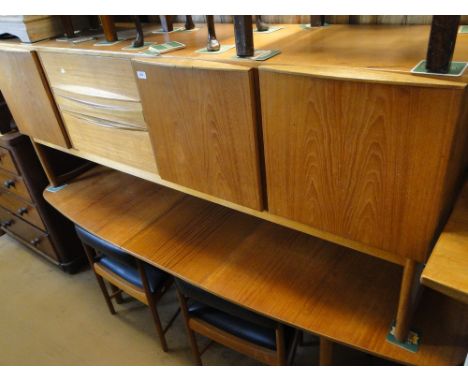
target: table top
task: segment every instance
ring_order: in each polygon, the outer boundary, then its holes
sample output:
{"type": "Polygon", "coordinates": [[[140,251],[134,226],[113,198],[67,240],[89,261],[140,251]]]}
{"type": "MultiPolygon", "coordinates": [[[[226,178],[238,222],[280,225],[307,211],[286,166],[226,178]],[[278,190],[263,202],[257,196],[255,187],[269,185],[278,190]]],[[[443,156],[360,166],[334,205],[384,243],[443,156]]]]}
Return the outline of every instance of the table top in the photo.
{"type": "Polygon", "coordinates": [[[422,344],[418,353],[412,353],[389,343],[385,339],[396,311],[402,267],[265,221],[101,166],[97,166],[73,180],[63,189],[54,193],[45,190],[44,196],[48,202],[70,219],[94,234],[118,246],[145,261],[210,292],[257,312],[340,343],[404,364],[459,364],[463,362],[468,346],[468,306],[429,290],[425,292],[413,323],[422,337],[422,344]]]}
{"type": "Polygon", "coordinates": [[[468,181],[466,181],[450,217],[434,248],[426,266],[421,276],[421,282],[425,285],[449,296],[468,304],[468,181]]]}
{"type": "MultiPolygon", "coordinates": [[[[131,38],[110,46],[94,46],[96,40],[75,44],[68,42],[59,42],[54,39],[42,41],[32,44],[24,44],[14,40],[0,41],[0,48],[4,49],[20,47],[33,50],[85,54],[109,55],[125,58],[136,58],[152,61],[168,58],[180,58],[233,63],[251,66],[280,66],[297,68],[319,75],[350,79],[377,80],[418,85],[443,86],[465,86],[468,81],[468,70],[462,77],[450,77],[415,75],[409,72],[413,67],[426,57],[430,29],[430,25],[351,25],[339,24],[316,28],[305,29],[299,24],[277,24],[281,29],[272,33],[254,33],[254,49],[279,49],[282,53],[263,62],[236,58],[235,48],[216,54],[199,53],[196,51],[207,46],[207,28],[205,24],[199,24],[195,30],[156,34],[151,32],[160,29],[159,25],[145,24],[145,41],[155,43],[178,41],[185,44],[187,48],[167,53],[160,57],[142,58],[140,50],[121,50],[131,43],[131,38]]],[[[216,24],[216,35],[222,46],[235,44],[233,24],[216,24]]],[[[458,34],[453,61],[468,61],[468,34],[458,34]]],[[[121,28],[134,29],[133,24],[122,24],[121,28]]],[[[175,29],[184,24],[174,24],[175,29]]]]}

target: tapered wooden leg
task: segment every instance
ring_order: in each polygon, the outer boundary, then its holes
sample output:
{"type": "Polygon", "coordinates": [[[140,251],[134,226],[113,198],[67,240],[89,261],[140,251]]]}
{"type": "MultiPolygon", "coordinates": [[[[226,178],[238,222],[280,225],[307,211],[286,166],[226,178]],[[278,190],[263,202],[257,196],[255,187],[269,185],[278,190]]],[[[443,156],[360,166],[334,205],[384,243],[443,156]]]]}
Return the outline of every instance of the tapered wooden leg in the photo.
{"type": "Polygon", "coordinates": [[[322,16],[315,15],[311,15],[310,18],[310,23],[311,27],[315,27],[322,26],[322,16]]]}
{"type": "Polygon", "coordinates": [[[64,28],[65,36],[68,38],[72,38],[76,36],[75,33],[72,21],[72,17],[68,15],[64,15],[60,16],[61,21],[64,28]]]}
{"type": "Polygon", "coordinates": [[[160,18],[162,30],[165,32],[169,32],[173,31],[173,23],[172,16],[166,15],[161,15],[160,18]]]}
{"type": "Polygon", "coordinates": [[[109,294],[103,278],[94,271],[95,256],[95,252],[93,248],[83,243],[82,243],[84,250],[90,264],[92,270],[95,275],[95,276],[100,287],[105,300],[111,314],[115,316],[116,313],[114,308],[109,294]]]}
{"type": "Polygon", "coordinates": [[[300,330],[296,330],[294,336],[289,355],[288,354],[287,365],[293,365],[293,364],[297,350],[297,348],[302,341],[302,331],[300,330]]]}
{"type": "Polygon", "coordinates": [[[117,32],[116,31],[113,16],[109,15],[105,15],[105,16],[101,15],[100,18],[104,34],[106,41],[110,42],[114,42],[118,40],[117,32]]]}
{"type": "Polygon", "coordinates": [[[60,185],[60,182],[58,178],[54,172],[44,151],[43,147],[39,144],[31,140],[32,145],[42,166],[50,184],[52,187],[56,187],[60,185]]]}
{"type": "Polygon", "coordinates": [[[189,323],[189,317],[186,300],[178,288],[177,289],[177,294],[179,301],[184,321],[192,352],[194,359],[196,365],[202,366],[202,362],[199,349],[196,340],[194,332],[191,329],[189,323]]]}
{"type": "Polygon", "coordinates": [[[206,20],[208,31],[208,37],[207,50],[210,51],[219,51],[220,49],[220,45],[216,37],[214,19],[213,15],[208,15],[206,16],[206,20]]]}
{"type": "Polygon", "coordinates": [[[261,15],[257,15],[256,18],[256,23],[257,31],[268,31],[269,29],[269,27],[267,23],[262,20],[262,16],[261,15]]]}
{"type": "Polygon", "coordinates": [[[280,324],[279,324],[275,330],[276,338],[277,360],[278,365],[282,366],[286,365],[286,356],[285,347],[284,330],[284,326],[280,324]]]}
{"type": "Polygon", "coordinates": [[[419,277],[418,277],[422,267],[413,260],[407,258],[404,268],[401,286],[394,336],[398,341],[403,342],[407,339],[412,315],[415,309],[417,302],[420,288],[419,277]]]}
{"type": "Polygon", "coordinates": [[[132,16],[133,19],[135,24],[136,32],[137,32],[136,37],[132,44],[133,47],[136,48],[143,47],[144,45],[144,36],[142,27],[141,22],[139,16],[132,16]]]}
{"type": "Polygon", "coordinates": [[[195,28],[195,24],[194,23],[191,15],[187,15],[186,17],[185,28],[187,30],[191,30],[195,28]]]}
{"type": "Polygon", "coordinates": [[[459,24],[460,20],[460,16],[436,15],[433,17],[427,53],[427,57],[426,66],[428,71],[436,73],[448,73],[451,63],[457,37],[459,24]]]}
{"type": "Polygon", "coordinates": [[[234,28],[235,36],[236,50],[237,56],[242,57],[250,57],[254,55],[253,29],[252,28],[252,15],[246,15],[244,16],[234,16],[234,28]]]}
{"type": "Polygon", "coordinates": [[[150,310],[152,314],[156,330],[160,340],[162,350],[167,353],[168,348],[164,333],[158,312],[157,310],[155,296],[151,293],[145,270],[141,261],[137,260],[139,272],[142,280],[143,286],[150,310]]]}
{"type": "Polygon", "coordinates": [[[156,307],[156,302],[155,302],[153,297],[150,297],[148,301],[149,305],[153,318],[156,330],[160,340],[161,347],[164,352],[168,352],[168,348],[166,340],[164,331],[162,327],[161,321],[156,307]]]}
{"type": "Polygon", "coordinates": [[[108,307],[111,314],[115,316],[116,312],[113,305],[108,291],[103,278],[99,275],[95,273],[97,280],[102,292],[108,307]]]}
{"type": "Polygon", "coordinates": [[[88,18],[91,31],[92,30],[96,30],[100,29],[99,16],[91,15],[88,16],[88,18]]]}
{"type": "Polygon", "coordinates": [[[333,342],[329,340],[322,337],[320,337],[319,362],[320,366],[330,366],[334,363],[332,361],[333,355],[333,342]]]}

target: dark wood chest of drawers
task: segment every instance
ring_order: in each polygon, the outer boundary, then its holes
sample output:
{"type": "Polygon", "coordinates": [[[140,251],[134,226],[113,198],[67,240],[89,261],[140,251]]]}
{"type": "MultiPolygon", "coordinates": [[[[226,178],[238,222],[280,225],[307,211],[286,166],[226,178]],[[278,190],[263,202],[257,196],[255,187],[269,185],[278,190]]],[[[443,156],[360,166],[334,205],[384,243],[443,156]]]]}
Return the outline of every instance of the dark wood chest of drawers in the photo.
{"type": "Polygon", "coordinates": [[[0,137],[0,225],[2,230],[44,257],[68,272],[74,272],[83,263],[85,258],[72,223],[65,218],[44,201],[42,194],[49,182],[42,168],[29,138],[18,133],[10,133],[0,137]]]}

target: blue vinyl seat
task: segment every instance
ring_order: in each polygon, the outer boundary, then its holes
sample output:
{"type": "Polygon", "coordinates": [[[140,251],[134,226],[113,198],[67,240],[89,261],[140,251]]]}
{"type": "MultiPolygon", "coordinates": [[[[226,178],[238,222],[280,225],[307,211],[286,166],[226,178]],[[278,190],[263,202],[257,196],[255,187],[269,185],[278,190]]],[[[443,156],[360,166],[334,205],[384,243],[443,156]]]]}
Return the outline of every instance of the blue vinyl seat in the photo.
{"type": "Polygon", "coordinates": [[[298,338],[298,333],[295,329],[227,301],[181,280],[176,278],[176,284],[189,338],[196,363],[201,364],[201,356],[194,335],[194,331],[206,336],[224,345],[232,348],[265,363],[273,365],[284,365],[292,362],[298,338]],[[218,335],[222,332],[223,336],[218,335]]]}

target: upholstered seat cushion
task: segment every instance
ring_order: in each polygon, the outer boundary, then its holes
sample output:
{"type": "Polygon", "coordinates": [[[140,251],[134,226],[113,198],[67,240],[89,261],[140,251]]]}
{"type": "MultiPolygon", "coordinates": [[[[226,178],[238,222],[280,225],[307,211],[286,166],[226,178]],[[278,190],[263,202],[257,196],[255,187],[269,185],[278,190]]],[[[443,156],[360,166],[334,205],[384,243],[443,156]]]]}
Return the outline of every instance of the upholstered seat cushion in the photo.
{"type": "MultiPolygon", "coordinates": [[[[109,255],[102,255],[98,261],[102,265],[117,275],[134,285],[143,288],[142,280],[138,268],[133,260],[134,265],[117,257],[109,255]]],[[[153,293],[162,287],[164,283],[170,276],[166,273],[158,269],[147,264],[143,264],[146,273],[151,293],[153,293]]]]}
{"type": "Polygon", "coordinates": [[[188,309],[190,316],[202,319],[204,321],[222,330],[235,336],[264,347],[268,348],[272,350],[276,350],[276,335],[274,329],[265,327],[251,322],[235,316],[233,316],[204,304],[198,302],[194,302],[190,304],[188,309]]]}
{"type": "MultiPolygon", "coordinates": [[[[253,312],[223,299],[185,282],[179,279],[176,279],[177,286],[188,299],[188,307],[189,315],[200,319],[228,333],[248,341],[272,350],[276,350],[276,334],[275,330],[278,324],[277,322],[271,319],[253,312]]],[[[285,325],[284,329],[286,348],[289,349],[295,332],[293,328],[285,325]]]]}
{"type": "MultiPolygon", "coordinates": [[[[136,259],[129,254],[118,247],[92,234],[79,226],[76,226],[76,231],[81,241],[86,244],[95,249],[99,256],[97,262],[125,280],[134,285],[143,288],[142,280],[137,266],[136,259]]],[[[165,272],[143,262],[151,292],[157,291],[170,276],[165,272]]]]}

